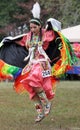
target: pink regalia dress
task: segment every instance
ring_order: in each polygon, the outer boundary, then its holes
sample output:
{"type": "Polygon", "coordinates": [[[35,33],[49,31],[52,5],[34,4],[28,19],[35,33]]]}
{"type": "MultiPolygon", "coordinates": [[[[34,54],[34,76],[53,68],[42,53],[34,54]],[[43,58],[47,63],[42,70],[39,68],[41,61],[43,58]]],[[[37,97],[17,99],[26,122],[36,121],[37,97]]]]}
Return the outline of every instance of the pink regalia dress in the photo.
{"type": "Polygon", "coordinates": [[[48,98],[48,99],[52,99],[54,97],[54,93],[52,89],[53,83],[53,79],[55,82],[54,78],[55,80],[54,76],[52,79],[51,69],[50,60],[45,51],[43,50],[48,47],[49,42],[55,38],[55,36],[52,30],[50,33],[49,31],[47,35],[46,31],[44,34],[44,29],[42,33],[43,35],[42,40],[41,42],[39,36],[32,36],[32,40],[30,42],[31,36],[31,32],[29,33],[24,37],[23,38],[21,42],[20,43],[21,45],[25,44],[26,46],[29,50],[29,54],[28,55],[25,59],[26,60],[28,60],[28,64],[26,65],[22,71],[22,76],[26,75],[25,78],[20,81],[21,83],[22,84],[23,84],[25,89],[29,92],[30,96],[31,100],[35,94],[36,94],[34,90],[34,87],[39,88],[43,88],[43,89],[45,92],[48,98]]]}

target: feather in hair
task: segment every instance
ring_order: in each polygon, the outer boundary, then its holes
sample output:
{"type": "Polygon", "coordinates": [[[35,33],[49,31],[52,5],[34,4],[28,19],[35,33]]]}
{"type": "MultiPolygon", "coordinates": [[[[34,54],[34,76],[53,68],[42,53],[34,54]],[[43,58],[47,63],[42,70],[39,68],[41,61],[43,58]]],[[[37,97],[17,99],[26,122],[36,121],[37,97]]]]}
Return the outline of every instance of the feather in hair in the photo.
{"type": "Polygon", "coordinates": [[[40,13],[41,9],[40,11],[40,6],[38,2],[37,2],[33,5],[33,9],[31,11],[33,15],[34,18],[36,18],[40,19],[40,13]]]}

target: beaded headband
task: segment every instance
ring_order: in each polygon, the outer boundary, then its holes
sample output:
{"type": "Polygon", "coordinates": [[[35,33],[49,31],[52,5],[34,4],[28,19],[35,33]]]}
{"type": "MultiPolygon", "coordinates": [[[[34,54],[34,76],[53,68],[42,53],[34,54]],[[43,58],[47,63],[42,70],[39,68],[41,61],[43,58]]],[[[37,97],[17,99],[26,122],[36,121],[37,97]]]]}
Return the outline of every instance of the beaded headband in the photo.
{"type": "Polygon", "coordinates": [[[41,25],[41,22],[38,20],[34,18],[35,19],[31,19],[30,22],[31,23],[38,23],[36,24],[41,25]]]}

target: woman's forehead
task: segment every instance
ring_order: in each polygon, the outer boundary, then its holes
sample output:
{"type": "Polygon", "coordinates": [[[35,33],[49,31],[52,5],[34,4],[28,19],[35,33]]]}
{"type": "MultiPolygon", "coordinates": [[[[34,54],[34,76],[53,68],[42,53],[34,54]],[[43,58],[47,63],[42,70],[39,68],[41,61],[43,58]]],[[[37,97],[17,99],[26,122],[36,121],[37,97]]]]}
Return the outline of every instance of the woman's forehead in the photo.
{"type": "Polygon", "coordinates": [[[39,26],[34,23],[30,23],[30,26],[39,26]]]}
{"type": "Polygon", "coordinates": [[[38,27],[40,26],[33,23],[30,23],[30,27],[38,27]]]}

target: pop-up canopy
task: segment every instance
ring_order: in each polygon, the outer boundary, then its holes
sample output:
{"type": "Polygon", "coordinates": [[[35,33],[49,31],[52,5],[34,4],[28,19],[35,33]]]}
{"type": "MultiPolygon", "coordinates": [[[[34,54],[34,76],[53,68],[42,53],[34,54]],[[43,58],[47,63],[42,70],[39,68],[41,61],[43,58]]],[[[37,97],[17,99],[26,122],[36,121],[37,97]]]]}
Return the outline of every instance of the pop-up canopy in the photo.
{"type": "Polygon", "coordinates": [[[61,30],[62,34],[69,39],[70,42],[80,42],[80,25],[76,25],[78,26],[69,27],[61,30]]]}
{"type": "MultiPolygon", "coordinates": [[[[76,25],[78,26],[69,27],[61,30],[62,34],[67,38],[70,40],[68,41],[75,43],[72,45],[76,45],[72,47],[75,49],[77,49],[78,47],[78,51],[76,51],[78,54],[79,56],[79,50],[80,46],[79,48],[80,45],[80,44],[79,44],[75,44],[78,42],[79,43],[80,41],[80,25],[76,25]]],[[[76,64],[78,65],[71,67],[73,68],[66,73],[68,74],[80,74],[80,63],[76,64]]],[[[75,53],[75,50],[74,51],[75,53]]]]}

